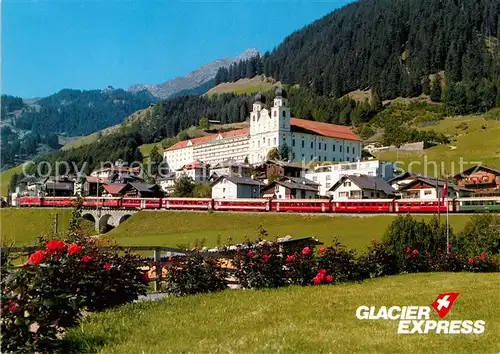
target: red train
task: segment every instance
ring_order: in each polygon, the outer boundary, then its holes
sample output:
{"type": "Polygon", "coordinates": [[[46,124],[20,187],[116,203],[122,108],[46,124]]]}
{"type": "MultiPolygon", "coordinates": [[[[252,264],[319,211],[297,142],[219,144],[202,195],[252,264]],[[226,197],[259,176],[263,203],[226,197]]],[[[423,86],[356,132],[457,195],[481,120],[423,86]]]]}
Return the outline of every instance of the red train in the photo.
{"type": "MultiPolygon", "coordinates": [[[[420,213],[455,212],[460,211],[457,200],[452,199],[440,200],[414,200],[394,199],[362,199],[356,200],[352,199],[340,200],[318,199],[221,199],[199,198],[158,198],[106,197],[85,197],[83,201],[83,206],[89,208],[96,208],[149,209],[182,210],[248,211],[277,212],[316,213],[420,213]]],[[[17,199],[19,207],[73,207],[76,203],[76,197],[21,197],[17,199]]]]}

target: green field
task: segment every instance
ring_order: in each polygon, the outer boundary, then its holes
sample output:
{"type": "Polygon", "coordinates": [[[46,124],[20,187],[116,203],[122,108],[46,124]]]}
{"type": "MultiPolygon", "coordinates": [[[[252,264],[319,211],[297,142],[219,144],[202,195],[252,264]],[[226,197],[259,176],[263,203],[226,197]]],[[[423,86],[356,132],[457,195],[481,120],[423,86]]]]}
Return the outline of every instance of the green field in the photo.
{"type": "Polygon", "coordinates": [[[12,175],[16,173],[18,173],[18,174],[22,172],[22,165],[20,165],[13,168],[0,172],[0,196],[5,197],[8,195],[9,190],[9,186],[12,175]]]}
{"type": "Polygon", "coordinates": [[[401,151],[381,152],[376,157],[385,161],[400,161],[400,167],[407,171],[437,176],[448,174],[456,175],[466,168],[480,163],[493,168],[500,168],[500,121],[487,119],[483,116],[458,116],[460,117],[447,118],[434,125],[424,128],[424,130],[431,130],[453,137],[449,145],[436,146],[422,151],[401,151]],[[461,158],[464,163],[460,165],[461,158]]]}
{"type": "Polygon", "coordinates": [[[235,82],[229,83],[222,83],[211,89],[206,93],[208,97],[210,97],[216,94],[230,93],[243,94],[250,94],[259,92],[265,92],[270,90],[278,84],[265,81],[262,76],[257,76],[251,79],[241,79],[235,82]]]}
{"type": "MultiPolygon", "coordinates": [[[[363,250],[370,244],[372,240],[381,238],[394,216],[361,216],[357,217],[318,215],[240,213],[176,212],[139,212],[108,234],[113,237],[122,245],[156,245],[165,246],[188,245],[192,248],[196,240],[206,239],[205,246],[216,246],[218,237],[225,244],[228,238],[232,238],[232,243],[242,241],[247,237],[251,239],[256,239],[257,235],[256,231],[260,224],[269,234],[268,240],[289,235],[293,237],[313,236],[326,243],[330,243],[335,237],[350,247],[363,250]]],[[[469,216],[459,215],[450,215],[451,226],[456,230],[461,230],[465,224],[469,220],[469,216]]],[[[418,219],[428,219],[432,216],[417,216],[418,219]]]]}
{"type": "MultiPolygon", "coordinates": [[[[79,352],[121,353],[364,353],[497,353],[500,348],[500,323],[497,310],[500,306],[500,277],[496,274],[450,273],[423,273],[370,280],[360,284],[345,284],[333,286],[293,287],[264,291],[241,291],[229,290],[221,293],[165,299],[161,301],[126,305],[103,313],[89,316],[81,325],[69,331],[66,338],[79,346],[79,352]],[[411,305],[430,306],[438,294],[452,291],[461,292],[446,320],[482,320],[486,322],[484,335],[397,334],[397,321],[384,320],[372,321],[360,321],[355,318],[356,309],[361,305],[374,306],[398,306],[411,305]]],[[[440,320],[432,309],[431,320],[440,320]]]]}

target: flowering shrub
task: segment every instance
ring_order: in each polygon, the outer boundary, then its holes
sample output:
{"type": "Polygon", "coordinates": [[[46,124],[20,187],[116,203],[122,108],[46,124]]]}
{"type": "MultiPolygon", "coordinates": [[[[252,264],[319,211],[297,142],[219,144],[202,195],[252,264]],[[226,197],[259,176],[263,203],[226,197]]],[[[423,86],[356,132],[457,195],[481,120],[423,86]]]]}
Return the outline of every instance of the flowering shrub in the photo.
{"type": "Polygon", "coordinates": [[[218,260],[211,258],[207,258],[197,252],[181,257],[176,257],[171,259],[170,264],[166,266],[167,270],[165,279],[166,291],[170,294],[177,296],[192,294],[221,291],[227,288],[226,273],[221,267],[218,260]]]}
{"type": "Polygon", "coordinates": [[[404,255],[401,255],[402,262],[401,271],[404,272],[410,273],[425,272],[429,271],[429,258],[430,258],[428,254],[421,253],[418,249],[414,249],[407,247],[405,251],[404,255]]]}
{"type": "Polygon", "coordinates": [[[233,263],[236,268],[235,276],[243,288],[274,288],[286,285],[285,271],[283,266],[285,262],[279,249],[279,245],[275,243],[264,243],[250,249],[239,249],[234,256],[233,263]]]}
{"type": "Polygon", "coordinates": [[[358,263],[356,257],[356,253],[339,242],[335,242],[334,246],[326,248],[324,250],[318,257],[317,263],[320,269],[324,269],[335,278],[336,282],[352,281],[357,280],[361,280],[363,273],[362,269],[358,263]]]}
{"type": "Polygon", "coordinates": [[[43,250],[38,250],[31,254],[26,264],[20,267],[7,267],[1,283],[1,300],[2,318],[1,325],[3,351],[53,352],[61,343],[58,339],[58,333],[65,328],[73,326],[78,322],[82,310],[98,311],[130,301],[145,293],[145,286],[141,281],[141,273],[138,268],[141,262],[140,257],[126,253],[122,256],[113,251],[103,252],[91,244],[67,244],[59,239],[47,242],[43,250]]]}
{"type": "Polygon", "coordinates": [[[285,257],[285,276],[288,284],[305,285],[311,284],[311,282],[315,274],[316,264],[316,260],[314,255],[312,252],[310,247],[306,246],[299,252],[293,253],[295,254],[290,254],[285,257]]]}
{"type": "Polygon", "coordinates": [[[328,284],[332,283],[334,281],[334,277],[331,275],[327,273],[326,269],[320,269],[316,275],[312,280],[313,284],[315,285],[326,284],[324,283],[328,284]]]}
{"type": "Polygon", "coordinates": [[[359,267],[362,274],[362,278],[371,278],[392,275],[398,274],[400,271],[399,259],[385,248],[377,241],[373,241],[371,246],[366,253],[360,256],[358,260],[359,267]]]}

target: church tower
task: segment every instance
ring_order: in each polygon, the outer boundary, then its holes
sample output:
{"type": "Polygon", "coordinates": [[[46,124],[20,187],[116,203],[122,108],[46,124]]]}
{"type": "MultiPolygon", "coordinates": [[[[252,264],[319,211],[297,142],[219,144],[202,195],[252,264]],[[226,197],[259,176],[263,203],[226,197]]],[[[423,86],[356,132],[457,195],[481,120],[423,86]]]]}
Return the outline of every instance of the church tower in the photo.
{"type": "Polygon", "coordinates": [[[290,108],[288,107],[287,92],[282,88],[280,87],[275,90],[275,98],[273,103],[273,107],[271,109],[271,119],[276,120],[277,122],[278,130],[281,132],[290,132],[290,108]]]}

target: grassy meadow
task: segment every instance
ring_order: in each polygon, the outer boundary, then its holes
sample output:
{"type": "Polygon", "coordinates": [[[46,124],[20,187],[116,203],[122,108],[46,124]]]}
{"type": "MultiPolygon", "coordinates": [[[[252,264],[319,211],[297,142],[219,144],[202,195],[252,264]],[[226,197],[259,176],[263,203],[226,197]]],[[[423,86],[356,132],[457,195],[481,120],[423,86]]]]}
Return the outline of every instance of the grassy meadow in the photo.
{"type": "Polygon", "coordinates": [[[22,165],[20,165],[13,168],[0,172],[0,196],[5,197],[8,195],[10,181],[12,177],[15,173],[20,174],[22,171],[22,165]]]}
{"type": "Polygon", "coordinates": [[[244,78],[232,83],[222,83],[211,89],[205,94],[210,97],[216,94],[230,93],[241,94],[249,94],[268,91],[272,89],[277,85],[266,81],[261,74],[260,76],[253,77],[252,79],[244,78]]]}
{"type": "MultiPolygon", "coordinates": [[[[120,244],[125,245],[194,246],[196,240],[200,241],[205,238],[205,246],[216,246],[219,238],[225,244],[230,237],[233,243],[242,241],[246,238],[257,239],[257,230],[260,225],[269,233],[268,240],[289,235],[296,237],[313,236],[326,243],[330,243],[335,237],[348,246],[362,251],[370,244],[373,239],[380,239],[395,216],[375,216],[367,215],[353,216],[252,213],[164,212],[140,212],[127,220],[108,234],[120,244]]],[[[463,215],[450,215],[450,223],[455,230],[461,230],[470,217],[463,215]]],[[[431,219],[427,216],[416,216],[417,219],[431,219]]],[[[442,220],[446,222],[443,215],[442,220]]]]}
{"type": "Polygon", "coordinates": [[[402,169],[415,173],[424,173],[428,175],[457,174],[462,171],[460,163],[461,159],[464,161],[463,165],[464,169],[480,163],[495,168],[500,168],[500,120],[487,119],[483,116],[462,116],[447,118],[434,125],[423,128],[423,130],[432,130],[452,137],[450,144],[437,146],[421,151],[394,151],[378,153],[376,157],[386,161],[399,161],[402,169]]]}
{"type": "MultiPolygon", "coordinates": [[[[274,290],[242,291],[230,290],[220,293],[164,299],[160,301],[131,304],[88,317],[82,324],[67,333],[66,339],[78,345],[78,351],[84,353],[249,353],[395,353],[399,352],[418,353],[497,353],[500,347],[500,323],[495,308],[500,308],[500,299],[497,295],[500,288],[500,278],[498,274],[448,273],[425,273],[389,277],[335,286],[291,287],[274,290]],[[415,305],[430,306],[439,293],[455,291],[461,294],[446,320],[486,320],[485,333],[481,335],[397,335],[397,321],[382,320],[374,321],[360,321],[355,318],[356,308],[362,305],[373,306],[415,305]]],[[[436,313],[431,312],[431,319],[440,320],[436,313]]]]}

